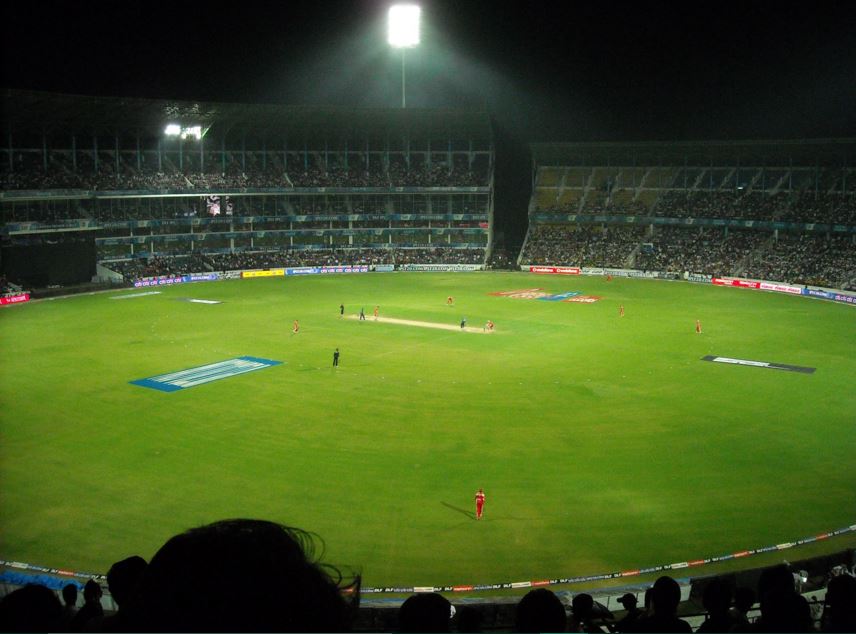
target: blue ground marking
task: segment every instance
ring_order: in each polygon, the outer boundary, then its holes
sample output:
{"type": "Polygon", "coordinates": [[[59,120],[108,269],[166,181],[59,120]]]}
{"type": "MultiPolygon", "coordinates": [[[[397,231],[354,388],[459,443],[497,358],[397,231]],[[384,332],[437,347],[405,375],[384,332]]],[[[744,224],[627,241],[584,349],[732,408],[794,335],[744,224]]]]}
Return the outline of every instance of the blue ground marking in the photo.
{"type": "Polygon", "coordinates": [[[261,369],[281,364],[284,362],[248,356],[237,358],[152,377],[131,381],[131,384],[167,392],[172,392],[261,369]]]}

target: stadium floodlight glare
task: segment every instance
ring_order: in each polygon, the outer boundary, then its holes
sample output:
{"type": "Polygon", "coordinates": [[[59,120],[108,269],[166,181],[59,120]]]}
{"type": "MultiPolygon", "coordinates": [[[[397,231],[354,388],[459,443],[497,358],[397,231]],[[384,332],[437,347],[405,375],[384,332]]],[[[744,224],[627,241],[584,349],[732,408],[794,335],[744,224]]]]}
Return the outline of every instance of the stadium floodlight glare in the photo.
{"type": "Polygon", "coordinates": [[[411,48],[417,46],[420,42],[420,35],[419,28],[421,9],[418,5],[402,4],[391,6],[388,13],[388,42],[394,48],[411,48]]]}
{"type": "Polygon", "coordinates": [[[420,6],[409,4],[391,5],[388,14],[388,41],[391,47],[401,49],[402,61],[402,108],[406,108],[406,92],[405,53],[407,48],[412,48],[420,44],[420,34],[419,30],[421,11],[420,6]]]}
{"type": "Polygon", "coordinates": [[[190,136],[194,137],[197,140],[201,140],[203,133],[201,125],[190,126],[188,127],[183,127],[177,124],[168,124],[165,129],[164,132],[166,136],[176,137],[177,136],[183,140],[190,136]]]}

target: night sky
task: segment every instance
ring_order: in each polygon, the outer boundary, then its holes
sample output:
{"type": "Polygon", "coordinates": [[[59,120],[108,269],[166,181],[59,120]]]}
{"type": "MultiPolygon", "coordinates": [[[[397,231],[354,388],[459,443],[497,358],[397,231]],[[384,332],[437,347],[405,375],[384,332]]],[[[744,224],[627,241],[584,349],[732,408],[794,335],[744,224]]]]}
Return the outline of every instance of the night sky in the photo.
{"type": "MultiPolygon", "coordinates": [[[[498,136],[498,169],[526,170],[525,144],[534,141],[601,141],[805,138],[856,136],[856,2],[500,2],[423,0],[423,45],[407,53],[408,107],[480,107],[493,114],[498,136]]],[[[385,18],[389,3],[376,0],[204,3],[115,0],[111,2],[3,2],[3,87],[85,94],[241,102],[399,107],[401,56],[386,45],[385,18]]]]}

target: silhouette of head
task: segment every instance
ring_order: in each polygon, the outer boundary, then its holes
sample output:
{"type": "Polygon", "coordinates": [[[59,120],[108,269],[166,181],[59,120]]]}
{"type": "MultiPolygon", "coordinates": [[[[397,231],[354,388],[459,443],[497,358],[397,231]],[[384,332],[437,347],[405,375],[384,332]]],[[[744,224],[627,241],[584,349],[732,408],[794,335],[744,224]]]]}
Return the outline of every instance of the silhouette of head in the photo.
{"type": "Polygon", "coordinates": [[[63,600],[67,606],[75,606],[76,604],[78,593],[78,589],[77,585],[73,583],[69,583],[63,587],[62,592],[63,600]]]}
{"type": "Polygon", "coordinates": [[[746,587],[741,587],[736,589],[734,599],[735,607],[741,612],[745,614],[751,609],[755,602],[756,596],[755,592],[752,588],[746,587]]]}
{"type": "Polygon", "coordinates": [[[680,603],[680,586],[675,580],[668,576],[662,576],[656,580],[653,586],[651,596],[651,601],[655,614],[663,616],[675,616],[678,604],[680,603]]]}
{"type": "Polygon", "coordinates": [[[107,575],[107,584],[113,599],[120,607],[126,603],[129,597],[135,593],[145,571],[147,566],[146,562],[142,557],[136,556],[132,556],[113,564],[107,575]]]}
{"type": "Polygon", "coordinates": [[[594,606],[594,602],[593,598],[590,594],[582,593],[574,596],[572,600],[572,610],[575,617],[581,621],[590,619],[591,618],[594,606]]]}
{"type": "Polygon", "coordinates": [[[99,583],[93,579],[89,579],[84,586],[83,594],[85,603],[99,602],[104,592],[103,591],[99,583]]]}
{"type": "Polygon", "coordinates": [[[551,590],[540,588],[529,592],[522,598],[517,607],[515,631],[523,633],[542,632],[565,632],[567,619],[564,607],[558,597],[551,590]]]}
{"type": "Polygon", "coordinates": [[[44,586],[29,584],[3,597],[0,601],[0,632],[34,632],[61,631],[62,606],[59,600],[53,592],[44,586]]]}
{"type": "Polygon", "coordinates": [[[732,588],[728,583],[719,578],[715,578],[706,585],[703,595],[703,605],[710,615],[723,615],[727,613],[731,603],[732,593],[732,588]]]}
{"type": "Polygon", "coordinates": [[[758,597],[762,602],[766,594],[778,591],[795,590],[793,574],[786,564],[781,564],[763,570],[759,578],[758,585],[758,597]]]}
{"type": "Polygon", "coordinates": [[[342,578],[336,570],[314,560],[314,538],[304,531],[261,520],[235,519],[221,521],[187,531],[168,540],[154,556],[145,572],[141,586],[142,612],[147,615],[141,627],[157,631],[272,631],[294,632],[341,631],[350,628],[351,606],[342,598],[338,584],[342,578]],[[335,582],[328,571],[335,575],[335,582]]]}
{"type": "Polygon", "coordinates": [[[839,575],[831,579],[827,587],[826,604],[824,615],[824,619],[829,630],[839,632],[856,631],[856,578],[848,575],[839,575]]]}
{"type": "Polygon", "coordinates": [[[450,632],[451,604],[445,597],[436,593],[420,593],[410,597],[401,605],[398,616],[399,620],[399,631],[404,632],[450,632]]]}

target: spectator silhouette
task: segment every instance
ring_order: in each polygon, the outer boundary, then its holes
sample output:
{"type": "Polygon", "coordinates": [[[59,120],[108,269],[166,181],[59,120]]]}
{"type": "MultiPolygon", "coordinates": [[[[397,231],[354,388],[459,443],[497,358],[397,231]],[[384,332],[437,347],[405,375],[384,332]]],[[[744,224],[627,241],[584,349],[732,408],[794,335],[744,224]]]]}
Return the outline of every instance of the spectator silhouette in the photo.
{"type": "Polygon", "coordinates": [[[556,595],[548,589],[540,588],[528,592],[517,605],[515,632],[525,633],[542,632],[565,632],[567,625],[567,618],[564,606],[556,595]]]}
{"type": "Polygon", "coordinates": [[[697,632],[728,632],[735,623],[729,612],[732,595],[732,588],[728,583],[719,578],[714,578],[705,587],[702,600],[704,608],[708,613],[708,618],[697,630],[697,632]]]}
{"type": "Polygon", "coordinates": [[[651,590],[651,614],[643,620],[639,620],[637,632],[692,632],[690,625],[685,621],[676,617],[678,606],[680,602],[680,587],[675,580],[667,576],[661,576],[654,584],[651,590]]]}
{"type": "Polygon", "coordinates": [[[787,565],[781,564],[764,570],[759,578],[758,587],[758,593],[760,600],[761,616],[752,629],[758,632],[806,632],[811,631],[811,612],[807,601],[796,592],[793,575],[787,565]]]}
{"type": "Polygon", "coordinates": [[[730,610],[730,614],[733,621],[732,631],[738,631],[743,632],[748,631],[752,628],[748,617],[748,613],[752,608],[756,599],[755,591],[751,588],[747,587],[736,588],[734,600],[734,605],[730,610]]]}
{"type": "Polygon", "coordinates": [[[100,585],[94,579],[90,579],[86,583],[83,590],[84,604],[77,613],[70,623],[70,630],[74,632],[80,632],[96,628],[103,617],[103,609],[101,603],[101,598],[103,593],[100,585]]]}
{"type": "Polygon", "coordinates": [[[140,556],[133,556],[113,564],[107,575],[107,582],[110,593],[118,608],[116,613],[103,619],[101,629],[107,632],[125,632],[133,628],[133,612],[139,609],[139,595],[138,590],[148,563],[140,556]]]}
{"type": "Polygon", "coordinates": [[[449,601],[441,595],[436,593],[419,593],[408,598],[401,606],[398,613],[399,631],[408,633],[421,632],[449,632],[451,623],[452,607],[449,601]]]}
{"type": "Polygon", "coordinates": [[[627,593],[619,598],[618,602],[623,606],[626,611],[626,615],[615,624],[614,629],[620,632],[628,632],[633,631],[640,618],[644,614],[642,610],[637,607],[637,599],[635,595],[631,593],[627,593]]]}
{"type": "Polygon", "coordinates": [[[466,605],[458,608],[456,616],[456,631],[462,633],[477,633],[481,632],[481,612],[474,607],[466,605]]]}
{"type": "Polygon", "coordinates": [[[142,616],[136,628],[151,631],[231,631],[332,632],[350,629],[353,610],[359,599],[359,577],[351,588],[353,604],[346,603],[341,594],[341,576],[337,570],[314,559],[314,537],[305,531],[262,520],[235,519],[221,521],[189,530],[168,540],[152,558],[143,577],[140,590],[142,616]]]}
{"type": "Polygon", "coordinates": [[[822,632],[856,632],[856,578],[846,574],[831,578],[827,588],[822,623],[822,632]]]}
{"type": "Polygon", "coordinates": [[[69,583],[62,588],[62,595],[64,604],[62,614],[62,619],[63,629],[68,629],[72,620],[78,611],[76,605],[78,594],[78,589],[77,585],[73,583],[69,583]]]}
{"type": "Polygon", "coordinates": [[[62,629],[62,618],[63,608],[59,600],[54,593],[46,587],[34,584],[29,584],[3,597],[0,601],[0,631],[7,632],[40,632],[56,631],[62,629]]]}
{"type": "Polygon", "coordinates": [[[585,593],[581,593],[573,597],[572,602],[573,622],[570,631],[601,633],[605,631],[599,626],[592,623],[596,619],[594,598],[589,594],[585,593]]]}

